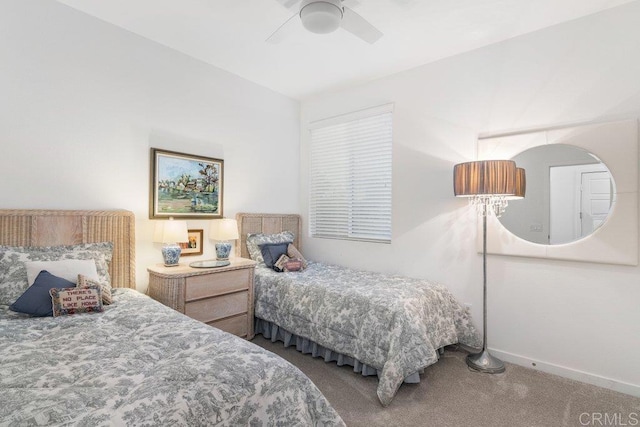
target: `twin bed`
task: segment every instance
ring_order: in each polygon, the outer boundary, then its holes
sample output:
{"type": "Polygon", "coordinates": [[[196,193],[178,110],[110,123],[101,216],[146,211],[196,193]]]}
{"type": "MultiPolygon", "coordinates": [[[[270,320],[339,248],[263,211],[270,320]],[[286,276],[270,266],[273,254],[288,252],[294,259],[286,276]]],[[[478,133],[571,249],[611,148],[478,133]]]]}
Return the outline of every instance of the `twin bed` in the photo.
{"type": "MultiPolygon", "coordinates": [[[[444,286],[427,281],[354,270],[339,266],[310,262],[304,271],[279,273],[260,263],[256,268],[254,290],[255,302],[256,332],[273,341],[280,340],[287,346],[294,344],[299,351],[330,361],[353,366],[355,371],[364,375],[377,375],[379,379],[377,394],[382,405],[389,405],[402,382],[419,382],[422,370],[437,361],[440,352],[446,345],[461,344],[471,348],[480,348],[482,343],[467,311],[444,286]]],[[[289,231],[293,237],[292,244],[300,249],[301,221],[299,215],[259,214],[241,214],[236,215],[240,231],[240,243],[236,249],[236,255],[248,258],[252,255],[246,240],[252,236],[277,236],[289,231]]]]}
{"type": "MultiPolygon", "coordinates": [[[[344,426],[343,422],[314,384],[299,370],[279,357],[249,342],[184,316],[135,291],[134,216],[126,211],[0,211],[0,249],[0,298],[13,291],[5,286],[13,278],[4,276],[17,261],[12,247],[75,245],[91,242],[113,242],[113,258],[109,266],[113,291],[113,304],[105,306],[105,312],[57,317],[27,317],[8,310],[6,297],[0,311],[0,426],[29,425],[174,425],[206,426],[223,425],[344,426]]],[[[36,258],[50,252],[63,253],[61,248],[54,251],[35,250],[36,258]]]]}

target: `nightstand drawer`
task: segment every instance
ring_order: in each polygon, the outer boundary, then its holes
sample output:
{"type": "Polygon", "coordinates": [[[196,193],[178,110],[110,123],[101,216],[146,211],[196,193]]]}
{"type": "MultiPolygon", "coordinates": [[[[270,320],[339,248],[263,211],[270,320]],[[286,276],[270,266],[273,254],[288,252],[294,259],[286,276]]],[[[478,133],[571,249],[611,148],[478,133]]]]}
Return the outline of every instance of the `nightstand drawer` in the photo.
{"type": "Polygon", "coordinates": [[[187,301],[214,296],[240,290],[246,290],[249,288],[250,274],[250,270],[246,269],[216,273],[215,275],[203,275],[187,277],[186,281],[185,300],[187,301]]]}
{"type": "Polygon", "coordinates": [[[247,312],[248,302],[248,291],[243,291],[218,297],[189,302],[185,304],[185,315],[206,323],[231,316],[247,312]]]}
{"type": "Polygon", "coordinates": [[[236,316],[229,318],[207,323],[210,325],[222,330],[233,334],[242,337],[246,337],[247,333],[248,323],[248,319],[246,314],[236,316]]]}

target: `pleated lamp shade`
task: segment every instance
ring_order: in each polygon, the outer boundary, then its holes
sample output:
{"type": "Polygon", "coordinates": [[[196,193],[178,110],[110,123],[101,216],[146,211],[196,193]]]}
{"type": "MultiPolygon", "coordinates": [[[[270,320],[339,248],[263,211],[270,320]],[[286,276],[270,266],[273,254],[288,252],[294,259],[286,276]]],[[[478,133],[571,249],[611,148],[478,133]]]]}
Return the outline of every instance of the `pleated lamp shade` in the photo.
{"type": "Polygon", "coordinates": [[[524,168],[517,168],[516,173],[516,191],[515,196],[524,198],[526,193],[526,173],[524,168]]]}
{"type": "Polygon", "coordinates": [[[515,191],[514,195],[505,196],[505,200],[517,200],[525,198],[526,188],[526,178],[525,169],[517,167],[516,170],[516,184],[515,191]]]}
{"type": "MultiPolygon", "coordinates": [[[[461,163],[454,166],[454,194],[458,197],[493,196],[515,196],[518,192],[517,178],[518,174],[515,161],[510,160],[485,160],[461,163]]],[[[524,196],[525,182],[524,168],[522,171],[522,197],[524,196]]]]}

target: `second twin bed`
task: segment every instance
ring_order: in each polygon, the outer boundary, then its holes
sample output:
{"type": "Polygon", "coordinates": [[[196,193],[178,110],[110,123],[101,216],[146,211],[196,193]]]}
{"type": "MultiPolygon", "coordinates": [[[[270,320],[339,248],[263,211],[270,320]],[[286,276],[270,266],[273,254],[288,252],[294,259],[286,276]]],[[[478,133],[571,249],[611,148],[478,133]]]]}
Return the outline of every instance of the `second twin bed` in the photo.
{"type": "MultiPolygon", "coordinates": [[[[255,282],[255,302],[256,332],[274,341],[281,340],[287,345],[295,345],[299,350],[331,361],[354,366],[354,370],[365,375],[377,374],[379,378],[378,397],[383,406],[389,405],[402,382],[419,382],[421,371],[438,360],[439,350],[448,345],[461,344],[478,349],[482,344],[468,312],[444,286],[424,280],[354,270],[343,267],[312,262],[302,271],[281,273],[267,267],[261,259],[257,259],[255,282]]],[[[300,248],[300,217],[296,215],[254,214],[237,214],[241,239],[238,256],[257,258],[255,252],[247,249],[247,237],[277,243],[282,239],[300,248]]]]}

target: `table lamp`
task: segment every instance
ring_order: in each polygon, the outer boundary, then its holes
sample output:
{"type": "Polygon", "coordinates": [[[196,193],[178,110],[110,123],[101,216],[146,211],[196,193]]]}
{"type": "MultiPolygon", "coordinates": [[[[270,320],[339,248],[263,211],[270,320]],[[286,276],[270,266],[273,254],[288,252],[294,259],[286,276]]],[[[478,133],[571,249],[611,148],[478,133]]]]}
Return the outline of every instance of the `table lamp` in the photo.
{"type": "Polygon", "coordinates": [[[237,240],[239,237],[237,221],[234,219],[228,219],[223,219],[213,220],[210,227],[209,238],[216,241],[215,246],[217,260],[221,261],[228,260],[232,246],[229,240],[237,240]]]}
{"type": "Polygon", "coordinates": [[[178,265],[181,252],[181,248],[178,243],[188,241],[188,231],[186,221],[178,220],[174,220],[171,218],[167,221],[157,221],[154,232],[154,242],[163,243],[162,252],[165,266],[170,267],[178,265]]]}

